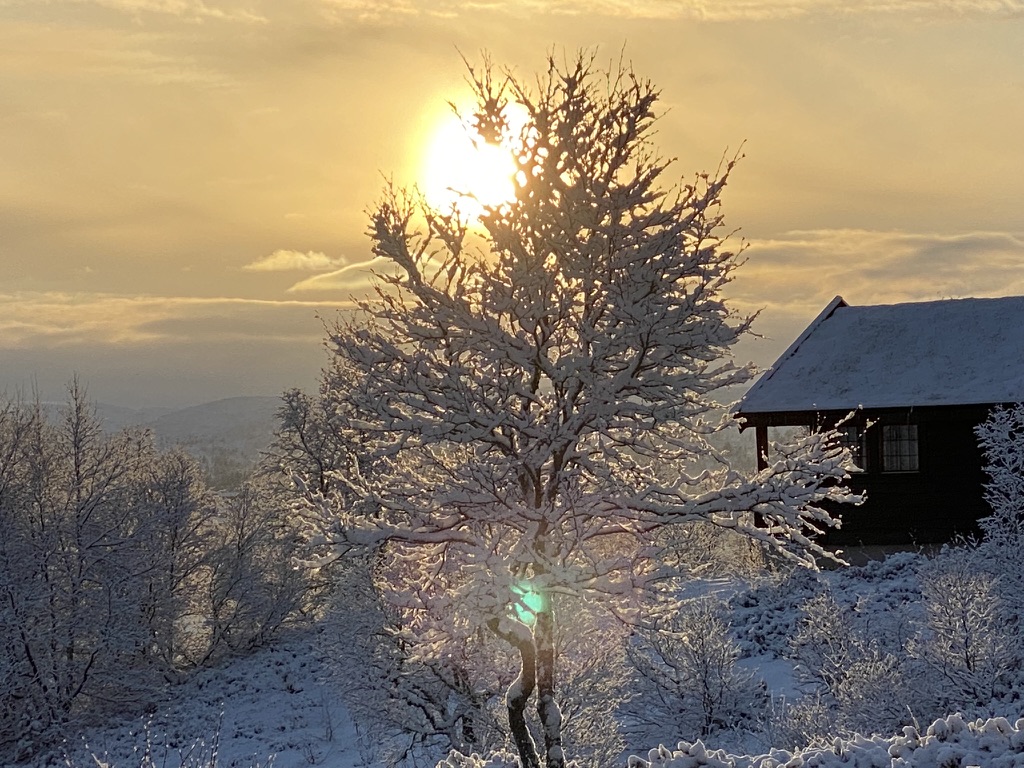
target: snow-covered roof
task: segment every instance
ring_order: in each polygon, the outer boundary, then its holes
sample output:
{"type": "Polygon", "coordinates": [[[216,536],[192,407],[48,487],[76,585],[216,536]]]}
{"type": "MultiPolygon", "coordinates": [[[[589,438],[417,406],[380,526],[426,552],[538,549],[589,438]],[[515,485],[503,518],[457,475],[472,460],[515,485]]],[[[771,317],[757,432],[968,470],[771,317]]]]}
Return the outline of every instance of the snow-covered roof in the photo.
{"type": "Polygon", "coordinates": [[[840,409],[1024,402],[1024,296],[987,299],[964,299],[872,306],[850,306],[838,295],[748,392],[737,409],[740,414],[840,409]]]}

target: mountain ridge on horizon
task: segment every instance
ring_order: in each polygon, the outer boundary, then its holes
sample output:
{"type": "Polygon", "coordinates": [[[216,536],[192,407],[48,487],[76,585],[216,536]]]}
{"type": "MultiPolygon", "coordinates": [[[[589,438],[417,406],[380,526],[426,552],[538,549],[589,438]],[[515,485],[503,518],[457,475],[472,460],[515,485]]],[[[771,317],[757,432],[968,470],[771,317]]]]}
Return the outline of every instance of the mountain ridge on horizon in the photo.
{"type": "MultiPolygon", "coordinates": [[[[277,413],[282,404],[281,396],[233,396],[181,408],[165,407],[134,408],[96,401],[89,401],[104,429],[111,433],[134,427],[151,430],[159,449],[179,447],[201,462],[212,486],[221,489],[235,488],[243,481],[272,442],[278,425],[277,413]]],[[[43,403],[48,419],[56,420],[65,402],[48,401],[43,403]]]]}

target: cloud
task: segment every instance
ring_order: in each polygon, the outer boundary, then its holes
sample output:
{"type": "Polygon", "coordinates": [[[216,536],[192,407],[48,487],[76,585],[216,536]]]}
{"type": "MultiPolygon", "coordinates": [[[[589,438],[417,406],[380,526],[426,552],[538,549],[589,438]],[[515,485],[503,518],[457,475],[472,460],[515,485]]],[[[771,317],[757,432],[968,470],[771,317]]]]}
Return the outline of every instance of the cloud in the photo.
{"type": "Polygon", "coordinates": [[[37,348],[58,349],[82,345],[98,345],[127,347],[171,343],[190,343],[200,340],[227,342],[245,339],[318,340],[323,331],[316,315],[328,312],[339,305],[300,301],[276,301],[217,297],[211,298],[140,296],[82,293],[44,292],[0,293],[0,349],[37,348]]]}
{"type": "Polygon", "coordinates": [[[484,3],[472,0],[323,0],[325,15],[331,19],[393,24],[402,19],[429,16],[450,17],[481,10],[499,11],[515,16],[599,16],[641,19],[722,21],[782,19],[816,16],[849,16],[875,14],[911,14],[917,17],[1013,17],[1024,15],[1024,0],[858,0],[852,3],[847,0],[494,0],[484,3]]]}
{"type": "Polygon", "coordinates": [[[210,20],[255,23],[266,23],[266,16],[251,11],[251,5],[221,0],[73,0],[76,4],[93,5],[108,9],[136,15],[144,13],[178,17],[191,22],[201,22],[210,20]]]}
{"type": "Polygon", "coordinates": [[[370,290],[374,273],[390,262],[382,258],[376,258],[365,261],[348,265],[340,269],[324,274],[311,277],[294,284],[288,289],[289,293],[301,292],[322,291],[357,293],[366,293],[370,290]]]}
{"type": "MultiPolygon", "coordinates": [[[[222,88],[233,81],[191,53],[176,49],[171,35],[114,26],[73,25],[58,19],[50,23],[28,20],[0,23],[0,70],[15,80],[62,79],[78,84],[90,84],[98,79],[162,85],[177,84],[222,88]]],[[[56,111],[51,107],[35,110],[36,115],[48,113],[56,118],[68,109],[68,118],[73,115],[73,101],[69,100],[68,105],[56,111]]]]}
{"type": "Polygon", "coordinates": [[[834,295],[842,295],[851,304],[880,304],[974,296],[978,297],[1024,294],[1024,235],[1005,232],[976,232],[952,234],[938,234],[846,229],[792,231],[778,238],[754,242],[747,251],[748,262],[738,270],[728,293],[747,308],[763,307],[803,313],[819,311],[834,295]]]}
{"type": "Polygon", "coordinates": [[[762,338],[746,338],[734,350],[738,359],[754,361],[760,367],[769,366],[837,294],[853,305],[884,304],[952,298],[1024,295],[1024,235],[1004,232],[977,232],[945,234],[847,229],[792,231],[776,238],[753,242],[745,253],[747,260],[725,291],[732,307],[742,314],[760,313],[752,329],[762,338]]]}
{"type": "Polygon", "coordinates": [[[315,387],[317,372],[323,365],[324,321],[329,322],[344,302],[271,301],[222,297],[202,298],[47,292],[0,293],[0,393],[30,392],[38,386],[46,397],[59,397],[65,383],[77,372],[89,388],[90,396],[105,402],[140,405],[188,405],[240,394],[274,394],[290,387],[315,387]]]}
{"type": "Polygon", "coordinates": [[[247,271],[319,271],[337,269],[345,264],[343,259],[329,257],[321,252],[314,251],[302,252],[293,250],[279,249],[269,255],[248,264],[241,268],[247,271]]]}

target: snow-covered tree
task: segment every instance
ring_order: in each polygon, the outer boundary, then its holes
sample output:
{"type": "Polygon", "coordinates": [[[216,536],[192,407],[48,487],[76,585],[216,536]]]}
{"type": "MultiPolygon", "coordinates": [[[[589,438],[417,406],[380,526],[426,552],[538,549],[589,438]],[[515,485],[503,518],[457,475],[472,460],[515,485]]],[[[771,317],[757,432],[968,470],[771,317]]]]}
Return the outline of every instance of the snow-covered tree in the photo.
{"type": "Polygon", "coordinates": [[[993,514],[979,522],[987,539],[1019,538],[1024,532],[1024,404],[1018,404],[1012,407],[997,407],[992,410],[987,420],[978,426],[975,431],[987,462],[985,469],[990,478],[986,486],[985,499],[993,509],[993,514]]]}
{"type": "Polygon", "coordinates": [[[255,483],[220,505],[205,484],[198,462],[178,450],[158,452],[149,433],[136,429],[107,432],[78,381],[74,381],[62,409],[50,409],[41,403],[0,400],[0,701],[0,764],[28,758],[49,740],[104,714],[138,711],[158,696],[162,686],[195,665],[261,644],[304,607],[310,588],[308,574],[291,565],[300,537],[283,523],[288,502],[255,483]]]}
{"type": "Polygon", "coordinates": [[[634,742],[648,743],[670,742],[681,737],[705,737],[716,731],[744,726],[753,727],[767,707],[768,697],[763,684],[753,673],[738,666],[740,648],[724,615],[725,604],[710,597],[703,597],[684,603],[658,627],[638,632],[628,649],[636,674],[634,689],[640,694],[623,708],[634,733],[634,742]]]}
{"type": "Polygon", "coordinates": [[[1005,610],[1001,580],[986,560],[987,550],[965,547],[945,551],[922,567],[920,575],[927,616],[918,633],[908,644],[908,651],[930,672],[928,678],[940,711],[984,712],[986,707],[1013,688],[1023,661],[1020,647],[1019,618],[1005,610]]]}
{"type": "Polygon", "coordinates": [[[985,498],[992,510],[991,515],[978,521],[985,540],[979,545],[986,570],[998,576],[1002,587],[1001,596],[1006,608],[1018,618],[1013,621],[1014,626],[1020,626],[1020,617],[1024,617],[1024,565],[1020,556],[1021,547],[1024,542],[1024,403],[1011,406],[993,408],[987,419],[975,429],[986,462],[984,468],[989,478],[985,486],[985,498]]]}
{"type": "MultiPolygon", "coordinates": [[[[47,421],[41,403],[4,403],[0,419],[0,602],[3,606],[0,618],[0,691],[6,704],[0,726],[10,726],[19,741],[14,754],[27,755],[49,728],[64,723],[79,713],[85,700],[95,709],[141,701],[149,684],[127,672],[132,663],[148,655],[147,622],[139,615],[143,598],[139,586],[152,564],[141,547],[140,481],[154,457],[147,435],[127,430],[112,436],[105,433],[77,381],[70,386],[68,400],[54,424],[47,421]]],[[[0,729],[0,749],[8,742],[0,729]]]]}
{"type": "Polygon", "coordinates": [[[831,522],[820,501],[850,499],[841,486],[846,458],[833,436],[815,433],[757,476],[741,478],[706,440],[730,418],[715,401],[716,393],[749,380],[753,369],[733,362],[729,350],[749,329],[751,319],[731,312],[721,292],[743,259],[727,244],[719,202],[734,162],[677,187],[662,187],[668,165],[650,144],[659,92],[627,68],[601,73],[586,54],[562,65],[553,60],[534,85],[489,66],[468,73],[478,106],[468,121],[476,140],[508,147],[516,164],[514,200],[489,206],[473,221],[457,209],[434,211],[414,193],[389,187],[369,218],[373,251],[383,264],[375,296],[339,322],[328,339],[335,357],[321,387],[350,454],[343,476],[326,492],[315,476],[305,483],[305,514],[334,554],[353,548],[381,548],[381,587],[405,615],[403,630],[414,653],[443,657],[484,625],[515,650],[519,672],[506,694],[510,734],[525,768],[565,766],[556,672],[556,602],[571,613],[583,598],[619,621],[636,621],[662,576],[656,534],[669,526],[699,520],[743,532],[804,563],[823,553],[810,534],[831,522]],[[716,468],[688,474],[688,468],[711,455],[716,468]],[[526,707],[535,696],[538,720],[531,733],[526,707]],[[527,117],[521,130],[509,119],[512,104],[527,117]]]}

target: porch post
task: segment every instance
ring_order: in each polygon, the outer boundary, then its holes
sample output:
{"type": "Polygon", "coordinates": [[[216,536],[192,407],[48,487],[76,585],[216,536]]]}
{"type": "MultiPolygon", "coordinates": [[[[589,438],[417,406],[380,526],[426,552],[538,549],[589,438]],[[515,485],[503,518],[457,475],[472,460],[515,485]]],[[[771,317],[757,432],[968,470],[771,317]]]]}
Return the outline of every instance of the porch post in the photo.
{"type": "Polygon", "coordinates": [[[757,470],[760,471],[766,469],[768,465],[767,456],[768,445],[767,428],[767,424],[756,424],[755,429],[756,455],[757,461],[757,470]]]}

